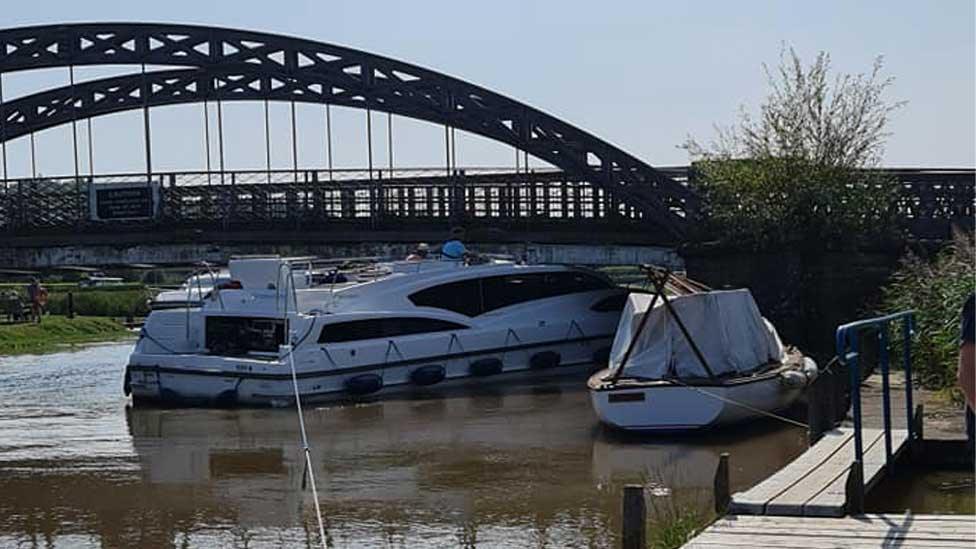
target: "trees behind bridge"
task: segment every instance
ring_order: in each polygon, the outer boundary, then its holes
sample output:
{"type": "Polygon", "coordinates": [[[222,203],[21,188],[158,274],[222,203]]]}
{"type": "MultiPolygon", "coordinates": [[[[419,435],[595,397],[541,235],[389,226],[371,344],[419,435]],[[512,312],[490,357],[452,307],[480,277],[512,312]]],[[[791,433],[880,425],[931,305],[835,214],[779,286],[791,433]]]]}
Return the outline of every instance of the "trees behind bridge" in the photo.
{"type": "Polygon", "coordinates": [[[789,244],[834,244],[892,236],[896,227],[897,184],[882,173],[865,170],[879,166],[889,132],[887,126],[890,114],[905,104],[885,99],[894,78],[882,76],[882,58],[877,58],[869,74],[832,74],[829,54],[822,52],[807,67],[791,47],[782,51],[777,68],[763,67],[770,90],[755,116],[742,107],[737,123],[727,126],[716,126],[716,136],[705,145],[690,137],[683,146],[694,161],[696,187],[704,196],[707,232],[731,243],[760,248],[789,244]]]}

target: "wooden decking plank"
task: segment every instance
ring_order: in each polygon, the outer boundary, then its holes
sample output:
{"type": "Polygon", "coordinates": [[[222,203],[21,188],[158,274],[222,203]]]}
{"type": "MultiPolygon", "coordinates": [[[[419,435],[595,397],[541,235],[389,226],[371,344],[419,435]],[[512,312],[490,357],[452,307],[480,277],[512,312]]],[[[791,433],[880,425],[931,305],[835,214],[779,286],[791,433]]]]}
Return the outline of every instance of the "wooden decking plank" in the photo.
{"type": "Polygon", "coordinates": [[[686,544],[684,548],[707,547],[800,548],[889,548],[933,548],[954,549],[961,548],[972,549],[973,541],[942,541],[901,539],[895,540],[873,539],[839,538],[799,537],[788,538],[776,536],[741,536],[703,535],[686,544]]]}
{"type": "MultiPolygon", "coordinates": [[[[904,429],[892,429],[891,435],[892,457],[893,461],[897,459],[905,450],[908,446],[909,436],[908,431],[904,429]]],[[[869,477],[865,472],[865,491],[872,489],[884,476],[880,474],[875,474],[869,477]]],[[[883,436],[880,442],[880,449],[877,455],[881,467],[878,472],[883,470],[885,463],[885,446],[883,436]]],[[[865,459],[866,463],[872,460],[876,456],[871,456],[871,460],[866,454],[865,459]]]]}
{"type": "MultiPolygon", "coordinates": [[[[792,462],[764,481],[750,489],[733,495],[729,510],[732,513],[821,516],[838,517],[844,514],[846,480],[854,454],[853,428],[842,428],[827,432],[822,439],[792,462]]],[[[879,478],[884,465],[885,447],[883,429],[863,429],[864,463],[864,476],[866,489],[870,489],[879,478]]],[[[908,435],[907,430],[892,430],[892,452],[897,456],[906,446],[908,435]]]]}
{"type": "Polygon", "coordinates": [[[960,529],[944,530],[935,530],[931,529],[923,530],[911,528],[903,529],[892,528],[888,529],[860,530],[855,527],[839,528],[824,528],[811,525],[804,525],[802,530],[792,528],[768,526],[760,529],[724,528],[709,528],[709,533],[732,535],[766,535],[812,537],[831,537],[875,539],[901,539],[905,538],[954,541],[959,540],[976,542],[976,533],[960,529]]]}
{"type": "Polygon", "coordinates": [[[795,531],[808,528],[818,530],[845,530],[854,529],[864,531],[910,531],[924,533],[960,532],[967,535],[976,535],[976,515],[946,515],[940,516],[918,515],[865,515],[853,517],[837,518],[802,517],[779,517],[759,515],[739,515],[719,519],[708,529],[712,531],[737,530],[747,531],[751,530],[762,531],[769,529],[791,529],[795,531]]]}
{"type": "Polygon", "coordinates": [[[725,536],[701,535],[683,546],[686,549],[709,549],[751,547],[751,548],[768,547],[788,549],[873,549],[895,547],[902,549],[972,549],[974,541],[941,541],[921,540],[915,541],[910,539],[886,541],[877,539],[873,540],[832,538],[799,537],[789,538],[774,536],[735,537],[725,536]]]}
{"type": "Polygon", "coordinates": [[[976,515],[946,515],[877,514],[838,518],[782,517],[748,515],[728,516],[720,519],[683,547],[704,549],[756,547],[775,547],[779,549],[813,549],[832,548],[855,549],[886,547],[951,549],[976,547],[976,515]]]}
{"type": "Polygon", "coordinates": [[[826,432],[820,440],[785,467],[775,473],[764,481],[744,492],[733,494],[729,512],[736,513],[745,513],[762,514],[768,502],[802,479],[826,460],[840,451],[853,436],[853,430],[848,428],[842,428],[826,432]]]}
{"type": "MultiPolygon", "coordinates": [[[[820,492],[811,497],[803,507],[803,514],[807,516],[832,516],[843,515],[846,499],[846,483],[847,473],[831,482],[820,492]]],[[[865,444],[863,475],[866,490],[873,486],[880,477],[885,465],[885,445],[882,437],[869,447],[865,444]]],[[[905,446],[907,439],[907,430],[893,430],[892,435],[892,449],[894,456],[898,455],[905,446]]],[[[853,462],[853,448],[849,459],[853,462]]]]}
{"type": "MultiPolygon", "coordinates": [[[[854,441],[851,437],[842,448],[818,467],[781,494],[768,502],[765,510],[765,514],[776,515],[792,515],[797,516],[804,515],[804,507],[811,500],[838,480],[843,485],[848,475],[854,454],[854,441]]],[[[880,442],[883,447],[883,432],[879,430],[863,430],[865,452],[867,453],[880,442]]],[[[842,516],[845,512],[843,499],[832,514],[836,516],[842,516]]]]}
{"type": "Polygon", "coordinates": [[[785,524],[789,523],[804,524],[814,522],[871,524],[879,523],[886,524],[905,521],[914,522],[938,522],[945,521],[949,522],[976,523],[976,515],[962,514],[928,514],[894,513],[867,513],[858,515],[848,515],[842,518],[829,518],[823,519],[799,517],[780,517],[748,514],[742,515],[727,515],[719,519],[720,522],[732,522],[746,524],[763,524],[770,523],[785,524]]]}

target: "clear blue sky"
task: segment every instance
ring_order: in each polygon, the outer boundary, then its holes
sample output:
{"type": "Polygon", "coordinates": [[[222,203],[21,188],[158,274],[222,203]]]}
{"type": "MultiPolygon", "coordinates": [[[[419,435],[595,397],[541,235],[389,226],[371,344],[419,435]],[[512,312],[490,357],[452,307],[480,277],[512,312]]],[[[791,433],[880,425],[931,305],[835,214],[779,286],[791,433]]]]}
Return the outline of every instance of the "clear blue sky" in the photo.
{"type": "MultiPolygon", "coordinates": [[[[875,55],[884,54],[888,74],[897,77],[890,98],[910,102],[894,116],[885,164],[892,166],[973,166],[976,162],[976,106],[976,17],[973,0],[913,1],[773,1],[607,2],[496,0],[489,2],[434,1],[227,1],[171,0],[159,2],[92,0],[81,1],[4,2],[0,23],[3,27],[74,21],[151,21],[208,24],[282,33],[359,48],[439,70],[516,98],[590,131],[656,166],[686,164],[687,154],[676,147],[689,135],[709,139],[713,123],[732,122],[740,105],[754,108],[766,91],[761,63],[775,63],[782,43],[791,44],[808,60],[819,50],[830,51],[837,71],[867,72],[875,55]]],[[[153,109],[154,158],[157,169],[203,168],[204,163],[201,107],[181,106],[153,109]]],[[[129,113],[95,119],[95,165],[98,172],[142,169],[141,114],[129,113]]],[[[225,107],[228,168],[262,167],[264,163],[263,129],[259,104],[238,104],[225,107]]],[[[394,154],[399,165],[442,165],[443,130],[396,118],[394,154]]],[[[337,165],[363,165],[365,156],[363,112],[336,113],[337,165]]],[[[70,131],[61,127],[37,135],[40,172],[48,174],[71,173],[70,131]]],[[[302,165],[323,164],[322,107],[300,106],[300,156],[302,165]]],[[[513,163],[511,150],[467,136],[459,144],[459,163],[496,165],[513,163]]],[[[5,75],[7,98],[67,81],[66,69],[5,75]]],[[[291,165],[287,107],[279,104],[273,111],[274,166],[283,168],[291,165]]],[[[11,175],[30,173],[26,139],[9,144],[11,175]]],[[[385,117],[374,123],[377,163],[385,163],[385,117]]],[[[107,71],[78,70],[80,80],[102,76],[107,71]]]]}

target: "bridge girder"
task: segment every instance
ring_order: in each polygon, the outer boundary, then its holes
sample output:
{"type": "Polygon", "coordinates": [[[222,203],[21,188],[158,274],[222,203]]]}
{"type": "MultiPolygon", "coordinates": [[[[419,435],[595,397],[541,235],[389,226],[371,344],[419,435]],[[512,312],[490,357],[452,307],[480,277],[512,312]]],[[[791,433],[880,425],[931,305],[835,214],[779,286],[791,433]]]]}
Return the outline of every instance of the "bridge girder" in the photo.
{"type": "Polygon", "coordinates": [[[476,85],[419,66],[350,48],[292,37],[232,29],[187,25],[135,23],[87,23],[0,29],[0,73],[44,68],[89,65],[156,65],[180,67],[172,70],[152,71],[90,81],[28,95],[0,105],[0,143],[39,130],[108,113],[153,106],[217,100],[276,100],[330,104],[387,112],[460,129],[519,148],[567,172],[584,176],[594,185],[607,188],[642,211],[645,219],[677,239],[686,233],[698,209],[697,195],[637,158],[587,132],[532,107],[476,85]]]}

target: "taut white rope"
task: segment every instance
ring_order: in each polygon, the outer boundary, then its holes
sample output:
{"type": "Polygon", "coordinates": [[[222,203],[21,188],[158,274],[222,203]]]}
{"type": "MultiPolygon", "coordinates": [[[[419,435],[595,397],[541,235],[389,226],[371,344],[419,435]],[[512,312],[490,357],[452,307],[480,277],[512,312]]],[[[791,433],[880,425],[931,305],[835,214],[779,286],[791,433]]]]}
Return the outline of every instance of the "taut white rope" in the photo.
{"type": "Polygon", "coordinates": [[[312,491],[314,506],[318,523],[320,539],[323,549],[327,548],[324,526],[311,459],[306,430],[301,403],[297,377],[291,345],[289,343],[288,348],[288,355],[292,378],[295,397],[295,403],[298,414],[305,462],[305,467],[309,478],[312,491]]]}

